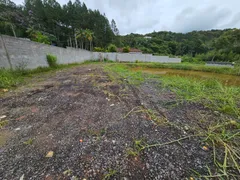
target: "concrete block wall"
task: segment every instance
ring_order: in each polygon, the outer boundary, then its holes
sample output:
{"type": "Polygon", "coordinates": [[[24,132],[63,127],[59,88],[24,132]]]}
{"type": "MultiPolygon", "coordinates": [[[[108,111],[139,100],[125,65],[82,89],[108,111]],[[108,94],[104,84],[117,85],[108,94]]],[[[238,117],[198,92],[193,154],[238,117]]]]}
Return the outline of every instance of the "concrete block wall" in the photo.
{"type": "Polygon", "coordinates": [[[0,67],[9,68],[15,68],[19,66],[24,66],[30,69],[36,68],[40,66],[48,66],[46,59],[46,54],[51,54],[57,56],[58,63],[63,64],[78,62],[83,62],[87,60],[96,60],[100,59],[100,57],[108,59],[113,61],[128,62],[134,62],[137,60],[143,62],[150,62],[173,63],[181,63],[181,58],[170,58],[167,56],[153,56],[150,54],[126,53],[107,53],[91,52],[86,50],[71,48],[70,47],[64,48],[48,45],[43,44],[31,41],[27,39],[17,38],[9,36],[2,35],[0,38],[0,67]]]}
{"type": "Polygon", "coordinates": [[[78,62],[83,62],[86,60],[91,60],[92,58],[92,52],[80,49],[68,48],[62,48],[54,46],[43,44],[35,42],[25,39],[2,35],[0,39],[0,67],[10,68],[8,67],[10,67],[6,53],[10,54],[9,55],[9,58],[13,68],[15,68],[19,66],[26,65],[26,68],[32,69],[41,66],[48,66],[46,59],[46,54],[51,54],[57,56],[58,62],[58,63],[63,64],[78,62]],[[4,44],[6,48],[4,50],[4,44]]]}
{"type": "Polygon", "coordinates": [[[181,58],[170,58],[167,56],[154,56],[150,54],[146,54],[130,53],[103,53],[95,52],[94,54],[94,58],[92,59],[99,59],[100,56],[102,56],[102,57],[113,61],[117,61],[117,60],[121,62],[134,62],[137,60],[141,62],[151,62],[168,63],[181,63],[181,58]]]}

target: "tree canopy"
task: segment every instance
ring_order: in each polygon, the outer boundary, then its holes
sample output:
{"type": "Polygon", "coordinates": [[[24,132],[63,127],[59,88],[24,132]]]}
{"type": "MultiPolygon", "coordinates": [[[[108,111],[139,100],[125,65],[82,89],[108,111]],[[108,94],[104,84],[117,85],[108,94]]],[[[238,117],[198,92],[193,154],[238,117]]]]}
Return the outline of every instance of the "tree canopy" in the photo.
{"type": "Polygon", "coordinates": [[[90,10],[85,3],[78,0],[74,2],[70,1],[62,6],[55,0],[25,0],[25,4],[22,6],[18,6],[10,0],[0,0],[0,33],[20,37],[28,37],[35,41],[39,38],[32,38],[33,34],[42,36],[43,37],[47,36],[52,44],[63,47],[67,46],[78,47],[82,46],[82,48],[90,49],[94,46],[107,47],[113,40],[115,36],[114,33],[106,16],[102,14],[97,10],[90,10]],[[77,32],[85,30],[84,37],[77,38],[77,32]]]}

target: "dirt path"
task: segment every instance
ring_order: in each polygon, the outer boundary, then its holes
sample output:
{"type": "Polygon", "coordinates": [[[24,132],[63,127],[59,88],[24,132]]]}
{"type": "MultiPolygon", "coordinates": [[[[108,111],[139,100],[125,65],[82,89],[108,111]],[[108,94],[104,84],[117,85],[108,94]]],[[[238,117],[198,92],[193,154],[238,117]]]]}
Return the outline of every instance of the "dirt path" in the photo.
{"type": "Polygon", "coordinates": [[[208,110],[198,105],[179,105],[173,106],[176,97],[170,92],[159,90],[159,84],[150,80],[138,87],[129,84],[123,79],[121,84],[111,80],[106,72],[98,65],[86,65],[50,74],[33,78],[28,85],[21,87],[15,91],[7,93],[4,97],[0,97],[0,115],[6,115],[7,124],[0,131],[0,179],[19,179],[23,174],[25,179],[87,179],[183,179],[188,178],[192,175],[191,168],[201,173],[205,171],[203,167],[207,164],[212,165],[211,152],[202,150],[202,145],[197,138],[186,139],[178,143],[173,143],[165,146],[149,148],[139,151],[138,145],[145,143],[151,144],[168,142],[192,134],[191,126],[198,127],[197,119],[201,115],[208,116],[208,110]],[[49,151],[53,151],[53,156],[49,158],[45,157],[49,151]],[[175,126],[165,125],[165,121],[174,122],[175,126]]]}

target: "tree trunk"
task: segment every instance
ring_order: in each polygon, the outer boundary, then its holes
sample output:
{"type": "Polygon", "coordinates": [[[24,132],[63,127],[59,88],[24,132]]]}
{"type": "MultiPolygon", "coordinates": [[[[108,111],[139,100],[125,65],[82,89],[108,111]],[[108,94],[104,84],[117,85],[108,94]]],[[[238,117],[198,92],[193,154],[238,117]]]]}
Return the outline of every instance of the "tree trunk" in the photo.
{"type": "Polygon", "coordinates": [[[71,38],[70,36],[70,47],[72,47],[72,43],[71,38]]]}
{"type": "Polygon", "coordinates": [[[76,46],[74,47],[78,48],[77,38],[76,37],[76,33],[74,33],[75,39],[75,44],[76,46]]]}
{"type": "Polygon", "coordinates": [[[212,63],[213,62],[216,56],[215,54],[212,59],[212,63]]]}
{"type": "Polygon", "coordinates": [[[14,36],[15,38],[16,36],[16,34],[12,23],[10,23],[14,36]]]}

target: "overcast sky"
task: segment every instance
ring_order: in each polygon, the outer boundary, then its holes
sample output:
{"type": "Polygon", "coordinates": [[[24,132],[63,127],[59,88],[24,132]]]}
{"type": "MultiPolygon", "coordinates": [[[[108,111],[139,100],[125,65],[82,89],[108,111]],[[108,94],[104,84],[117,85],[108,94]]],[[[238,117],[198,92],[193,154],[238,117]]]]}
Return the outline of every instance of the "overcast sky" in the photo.
{"type": "MultiPolygon", "coordinates": [[[[145,34],[154,31],[162,31],[164,30],[178,32],[188,32],[194,30],[225,29],[223,28],[240,28],[240,0],[80,0],[80,2],[85,2],[88,8],[101,10],[99,12],[105,13],[109,20],[114,18],[120,31],[120,34],[137,33],[145,34]]],[[[57,0],[60,4],[64,4],[68,2],[68,0],[57,0]]],[[[22,4],[23,0],[12,0],[17,4],[22,4]]]]}

